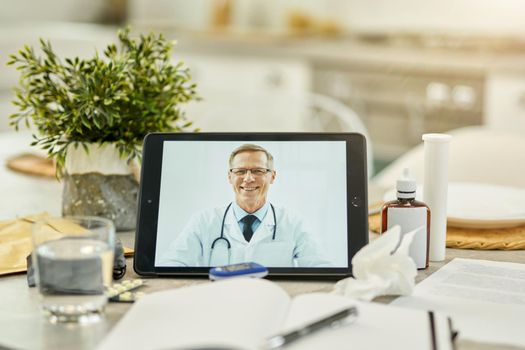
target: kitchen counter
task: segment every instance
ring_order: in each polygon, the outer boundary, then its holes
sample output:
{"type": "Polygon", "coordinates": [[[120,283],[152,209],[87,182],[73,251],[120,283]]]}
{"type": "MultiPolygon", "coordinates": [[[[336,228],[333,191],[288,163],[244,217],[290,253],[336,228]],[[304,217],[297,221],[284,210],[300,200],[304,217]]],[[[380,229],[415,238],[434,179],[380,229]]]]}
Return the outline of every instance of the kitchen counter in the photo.
{"type": "Polygon", "coordinates": [[[348,66],[359,67],[360,65],[385,71],[393,70],[414,72],[439,73],[481,75],[496,70],[515,70],[525,73],[525,44],[517,39],[502,39],[508,44],[495,45],[489,40],[486,47],[481,46],[473,47],[459,42],[448,44],[405,40],[364,38],[351,36],[341,37],[324,37],[261,33],[247,33],[205,32],[171,31],[166,35],[177,40],[176,52],[199,54],[262,56],[284,59],[306,59],[315,65],[344,67],[348,66]]]}

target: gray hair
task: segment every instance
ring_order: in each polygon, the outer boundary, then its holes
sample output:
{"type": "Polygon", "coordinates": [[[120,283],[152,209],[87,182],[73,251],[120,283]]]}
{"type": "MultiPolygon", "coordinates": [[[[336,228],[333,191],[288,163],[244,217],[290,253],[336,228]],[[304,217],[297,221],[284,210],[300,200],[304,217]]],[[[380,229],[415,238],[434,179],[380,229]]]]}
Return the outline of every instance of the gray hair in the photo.
{"type": "Polygon", "coordinates": [[[229,158],[229,166],[232,167],[233,160],[236,155],[243,152],[262,152],[266,154],[267,158],[267,164],[269,169],[274,170],[273,167],[273,156],[264,148],[258,145],[252,144],[244,144],[240,146],[233,150],[229,158]]]}

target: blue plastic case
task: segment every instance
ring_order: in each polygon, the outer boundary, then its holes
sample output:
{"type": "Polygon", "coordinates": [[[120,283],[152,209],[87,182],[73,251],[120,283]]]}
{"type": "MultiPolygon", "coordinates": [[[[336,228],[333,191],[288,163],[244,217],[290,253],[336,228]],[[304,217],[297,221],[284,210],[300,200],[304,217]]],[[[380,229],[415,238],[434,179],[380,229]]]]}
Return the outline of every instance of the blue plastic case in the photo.
{"type": "Polygon", "coordinates": [[[225,266],[217,267],[210,269],[209,274],[210,280],[218,280],[227,278],[240,277],[253,277],[260,278],[266,276],[268,273],[268,269],[261,265],[254,262],[245,262],[247,263],[234,264],[225,266]]]}

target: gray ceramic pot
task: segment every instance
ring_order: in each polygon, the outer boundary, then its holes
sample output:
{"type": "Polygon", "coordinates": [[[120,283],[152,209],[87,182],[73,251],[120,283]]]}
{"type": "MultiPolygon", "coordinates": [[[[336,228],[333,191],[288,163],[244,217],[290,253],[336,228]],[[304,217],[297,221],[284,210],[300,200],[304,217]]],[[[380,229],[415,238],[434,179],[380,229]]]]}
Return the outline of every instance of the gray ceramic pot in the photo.
{"type": "Polygon", "coordinates": [[[62,211],[63,215],[98,216],[112,220],[117,230],[121,231],[134,229],[136,224],[137,201],[139,184],[130,166],[125,159],[120,158],[117,149],[111,144],[89,144],[87,153],[84,148],[71,146],[67,151],[65,166],[65,174],[62,180],[63,186],[62,211]]]}

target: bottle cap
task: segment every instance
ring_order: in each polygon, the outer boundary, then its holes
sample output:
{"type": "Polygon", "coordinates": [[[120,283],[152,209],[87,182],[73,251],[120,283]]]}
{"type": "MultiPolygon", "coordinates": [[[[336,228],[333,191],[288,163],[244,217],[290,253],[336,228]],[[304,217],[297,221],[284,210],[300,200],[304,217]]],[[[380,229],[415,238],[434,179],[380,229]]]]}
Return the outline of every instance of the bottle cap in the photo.
{"type": "Polygon", "coordinates": [[[417,186],[416,182],[414,178],[410,177],[409,169],[405,168],[403,171],[403,177],[397,181],[397,187],[396,185],[397,193],[397,198],[411,199],[416,197],[416,190],[417,186]]]}

